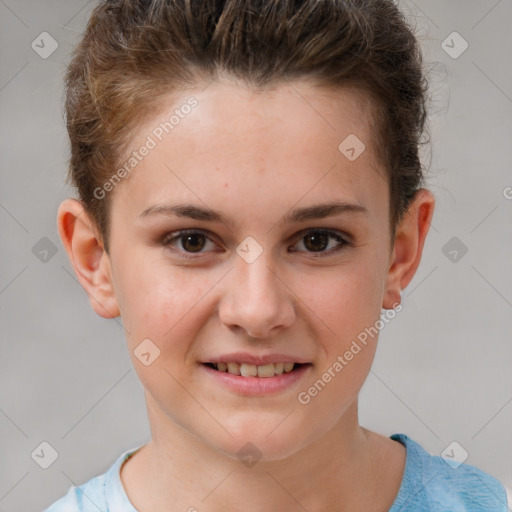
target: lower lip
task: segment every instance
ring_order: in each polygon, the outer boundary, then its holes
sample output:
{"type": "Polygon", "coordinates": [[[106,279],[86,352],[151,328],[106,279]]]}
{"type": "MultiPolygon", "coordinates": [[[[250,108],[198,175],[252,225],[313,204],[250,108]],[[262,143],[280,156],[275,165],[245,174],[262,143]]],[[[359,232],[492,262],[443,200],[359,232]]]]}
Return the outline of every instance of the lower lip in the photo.
{"type": "Polygon", "coordinates": [[[267,395],[279,392],[292,387],[296,383],[305,376],[306,373],[310,371],[311,364],[304,364],[293,371],[272,377],[244,377],[216,370],[204,364],[200,364],[201,368],[214,378],[218,382],[233,391],[242,395],[257,396],[267,395]]]}

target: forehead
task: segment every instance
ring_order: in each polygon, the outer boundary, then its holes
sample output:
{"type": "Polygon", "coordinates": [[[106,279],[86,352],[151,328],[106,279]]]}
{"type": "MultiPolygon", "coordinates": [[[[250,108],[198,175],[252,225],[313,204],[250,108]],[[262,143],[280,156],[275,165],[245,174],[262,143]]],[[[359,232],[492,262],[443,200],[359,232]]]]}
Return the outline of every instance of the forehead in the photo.
{"type": "Polygon", "coordinates": [[[256,135],[263,137],[263,141],[273,138],[276,132],[280,134],[279,140],[297,136],[297,150],[299,150],[301,137],[307,140],[322,138],[338,146],[338,141],[350,134],[357,134],[371,152],[374,148],[375,131],[371,129],[375,124],[373,103],[370,97],[363,92],[350,88],[329,88],[316,85],[310,80],[288,81],[263,88],[256,88],[228,79],[211,83],[201,90],[175,95],[162,103],[162,114],[156,121],[168,119],[169,110],[184,104],[191,95],[198,100],[198,107],[189,117],[191,124],[208,129],[213,128],[220,142],[227,134],[229,142],[249,136],[248,145],[256,146],[258,141],[252,138],[256,135]]]}
{"type": "Polygon", "coordinates": [[[136,132],[130,147],[135,151],[151,139],[154,147],[142,158],[115,192],[125,197],[125,202],[142,210],[153,202],[165,200],[170,193],[197,199],[218,196],[221,201],[228,200],[229,192],[252,196],[256,207],[255,191],[264,187],[268,195],[276,194],[276,201],[286,192],[288,202],[293,196],[298,200],[309,189],[321,199],[334,187],[346,191],[346,197],[361,201],[375,193],[375,185],[368,187],[369,179],[381,190],[386,176],[377,158],[375,126],[371,99],[352,89],[336,89],[321,87],[305,81],[284,82],[279,85],[258,90],[229,80],[214,82],[202,88],[174,93],[163,101],[158,113],[136,132]]]}

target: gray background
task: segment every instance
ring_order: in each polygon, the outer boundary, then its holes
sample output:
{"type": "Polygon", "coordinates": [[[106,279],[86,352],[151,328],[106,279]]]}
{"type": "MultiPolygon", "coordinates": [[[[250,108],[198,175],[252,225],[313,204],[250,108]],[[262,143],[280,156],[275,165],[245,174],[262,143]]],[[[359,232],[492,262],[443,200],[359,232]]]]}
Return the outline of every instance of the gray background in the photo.
{"type": "MultiPolygon", "coordinates": [[[[403,1],[399,3],[407,14],[416,18],[417,32],[430,65],[433,100],[431,119],[432,147],[429,184],[438,204],[418,274],[403,294],[403,311],[382,331],[375,363],[360,396],[361,425],[386,435],[403,431],[432,453],[439,454],[455,440],[470,454],[466,462],[487,471],[512,489],[512,150],[511,0],[403,1]],[[457,59],[447,55],[441,43],[456,30],[470,45],[457,59]]],[[[70,49],[79,37],[94,3],[83,0],[0,0],[1,73],[0,78],[0,179],[1,262],[0,267],[0,512],[41,510],[75,486],[105,471],[122,452],[150,439],[143,392],[129,358],[120,321],[102,319],[94,313],[71,268],[56,230],[56,211],[61,200],[73,194],[64,183],[68,150],[62,111],[62,75],[70,49]],[[45,440],[60,454],[48,469],[42,469],[30,455],[45,440]],[[59,43],[56,51],[44,60],[30,45],[45,30],[59,43]],[[39,245],[52,246],[58,251],[43,258],[39,245]]],[[[447,40],[455,52],[461,48],[459,40],[447,40]]]]}

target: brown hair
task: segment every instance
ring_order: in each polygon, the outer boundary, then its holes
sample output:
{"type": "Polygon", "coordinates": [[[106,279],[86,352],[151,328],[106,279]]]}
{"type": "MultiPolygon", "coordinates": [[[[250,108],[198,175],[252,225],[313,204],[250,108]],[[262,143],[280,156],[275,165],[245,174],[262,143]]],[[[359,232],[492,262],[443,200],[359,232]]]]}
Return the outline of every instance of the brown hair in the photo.
{"type": "Polygon", "coordinates": [[[100,2],[93,10],[83,37],[74,51],[65,76],[66,94],[65,113],[71,148],[68,177],[76,188],[86,211],[96,224],[108,253],[110,194],[99,200],[94,191],[107,181],[121,163],[123,152],[138,126],[158,111],[158,104],[174,90],[197,86],[199,81],[212,80],[221,72],[238,78],[258,89],[288,79],[314,79],[315,83],[329,87],[351,87],[364,92],[373,100],[377,151],[389,177],[390,195],[390,220],[392,234],[422,182],[424,169],[419,157],[419,147],[426,132],[426,105],[428,86],[422,67],[422,56],[418,42],[404,15],[392,0],[112,0],[100,2]]]}

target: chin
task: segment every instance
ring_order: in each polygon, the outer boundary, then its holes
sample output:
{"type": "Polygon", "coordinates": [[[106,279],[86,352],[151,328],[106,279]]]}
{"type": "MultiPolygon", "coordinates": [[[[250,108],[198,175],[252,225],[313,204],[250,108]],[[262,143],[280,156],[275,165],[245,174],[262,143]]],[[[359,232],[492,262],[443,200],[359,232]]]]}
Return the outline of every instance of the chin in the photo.
{"type": "Polygon", "coordinates": [[[216,441],[212,440],[210,442],[215,448],[229,456],[247,462],[248,467],[255,461],[273,461],[285,459],[293,455],[308,443],[303,426],[294,424],[290,417],[282,421],[287,416],[281,414],[276,421],[276,415],[272,415],[272,421],[262,421],[261,415],[251,414],[244,418],[239,418],[236,422],[232,421],[227,429],[231,436],[226,435],[216,441]]]}

